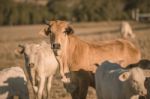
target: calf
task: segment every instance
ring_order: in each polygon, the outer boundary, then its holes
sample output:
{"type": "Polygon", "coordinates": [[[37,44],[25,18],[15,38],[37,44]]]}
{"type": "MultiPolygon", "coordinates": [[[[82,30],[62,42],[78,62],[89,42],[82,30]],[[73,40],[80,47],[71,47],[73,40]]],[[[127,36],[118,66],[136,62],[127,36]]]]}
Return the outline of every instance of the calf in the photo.
{"type": "Polygon", "coordinates": [[[18,50],[19,52],[24,54],[25,62],[27,67],[29,67],[29,75],[30,75],[32,79],[31,81],[33,85],[34,90],[37,94],[37,99],[42,99],[43,93],[44,95],[43,90],[46,82],[46,88],[47,88],[46,92],[47,94],[46,98],[48,98],[51,87],[51,83],[53,76],[55,73],[58,66],[57,60],[56,59],[54,55],[52,49],[51,51],[50,45],[45,42],[40,43],[42,44],[30,44],[20,45],[20,48],[18,50]],[[36,80],[37,82],[38,85],[36,85],[36,80]]]}
{"type": "Polygon", "coordinates": [[[139,97],[139,95],[145,96],[147,93],[147,91],[145,87],[144,86],[145,77],[143,71],[143,70],[138,67],[136,67],[125,69],[121,68],[121,66],[117,64],[111,63],[107,61],[105,61],[102,65],[97,68],[95,76],[96,86],[96,91],[98,99],[138,99],[139,97]]]}
{"type": "Polygon", "coordinates": [[[7,68],[0,71],[0,99],[13,99],[14,96],[19,96],[19,99],[29,99],[29,95],[27,87],[27,81],[25,75],[23,71],[20,67],[9,67],[11,68],[7,68]]]}
{"type": "Polygon", "coordinates": [[[121,24],[120,31],[121,29],[121,34],[122,34],[124,38],[129,38],[130,36],[133,40],[135,37],[135,36],[129,23],[125,21],[124,20],[121,24]]]}

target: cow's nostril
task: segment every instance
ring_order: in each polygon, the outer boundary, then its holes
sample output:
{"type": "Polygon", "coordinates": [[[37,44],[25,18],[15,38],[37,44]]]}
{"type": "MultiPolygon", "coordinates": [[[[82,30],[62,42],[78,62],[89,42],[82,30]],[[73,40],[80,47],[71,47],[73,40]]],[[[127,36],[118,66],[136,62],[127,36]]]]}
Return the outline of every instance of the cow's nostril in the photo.
{"type": "Polygon", "coordinates": [[[29,67],[33,68],[34,67],[34,63],[29,63],[29,67]]]}
{"type": "Polygon", "coordinates": [[[60,49],[60,44],[56,43],[54,43],[53,45],[52,43],[52,48],[55,49],[60,49]]]}

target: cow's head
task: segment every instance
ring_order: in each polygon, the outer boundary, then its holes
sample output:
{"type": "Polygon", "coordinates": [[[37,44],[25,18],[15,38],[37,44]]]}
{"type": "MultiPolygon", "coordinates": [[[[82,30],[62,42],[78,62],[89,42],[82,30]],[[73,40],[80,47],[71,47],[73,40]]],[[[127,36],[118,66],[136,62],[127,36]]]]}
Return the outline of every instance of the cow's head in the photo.
{"type": "Polygon", "coordinates": [[[15,52],[17,55],[20,54],[24,54],[25,62],[26,66],[30,66],[28,67],[33,68],[35,64],[36,58],[37,52],[36,54],[37,50],[37,49],[39,45],[37,44],[19,44],[17,50],[16,48],[15,52]]]}
{"type": "Polygon", "coordinates": [[[39,34],[41,34],[45,36],[51,35],[50,36],[50,40],[51,46],[55,53],[56,50],[58,55],[60,53],[57,51],[60,51],[65,48],[68,40],[68,36],[72,34],[73,34],[73,30],[69,23],[65,21],[61,21],[57,20],[55,21],[50,21],[46,22],[47,26],[48,27],[46,27],[42,30],[41,30],[39,34]]]}
{"type": "Polygon", "coordinates": [[[147,94],[147,91],[144,85],[145,77],[142,69],[138,68],[139,67],[135,67],[131,69],[128,70],[130,71],[126,71],[122,73],[119,77],[119,80],[126,83],[125,85],[127,85],[124,87],[129,88],[127,89],[131,91],[134,93],[132,94],[144,96],[147,94]]]}

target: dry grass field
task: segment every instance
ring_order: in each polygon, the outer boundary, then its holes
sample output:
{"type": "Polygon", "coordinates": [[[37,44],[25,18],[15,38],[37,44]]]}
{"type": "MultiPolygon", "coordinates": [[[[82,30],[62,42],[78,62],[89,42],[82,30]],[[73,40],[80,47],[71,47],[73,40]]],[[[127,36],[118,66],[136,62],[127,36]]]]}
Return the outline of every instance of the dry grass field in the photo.
{"type": "MultiPolygon", "coordinates": [[[[33,25],[31,26],[14,26],[4,27],[0,27],[0,69],[12,66],[24,66],[23,58],[22,56],[18,57],[15,56],[14,51],[18,44],[29,42],[33,42],[37,43],[43,40],[48,40],[48,38],[42,37],[39,34],[38,36],[38,31],[44,27],[44,25],[33,25]]],[[[102,22],[98,23],[79,23],[81,24],[74,23],[73,26],[75,30],[75,34],[79,36],[81,39],[94,43],[99,43],[99,41],[104,40],[108,40],[112,39],[121,38],[119,31],[120,22],[102,22]]],[[[150,59],[150,24],[146,24],[142,23],[131,22],[131,25],[136,36],[136,39],[141,49],[142,53],[142,58],[145,58],[150,59]]],[[[70,96],[63,87],[63,85],[60,80],[59,77],[59,73],[57,73],[54,78],[53,82],[51,95],[51,99],[68,99],[72,98],[70,96]]],[[[90,88],[89,87],[88,98],[86,99],[96,99],[96,97],[94,89],[90,88]]]]}

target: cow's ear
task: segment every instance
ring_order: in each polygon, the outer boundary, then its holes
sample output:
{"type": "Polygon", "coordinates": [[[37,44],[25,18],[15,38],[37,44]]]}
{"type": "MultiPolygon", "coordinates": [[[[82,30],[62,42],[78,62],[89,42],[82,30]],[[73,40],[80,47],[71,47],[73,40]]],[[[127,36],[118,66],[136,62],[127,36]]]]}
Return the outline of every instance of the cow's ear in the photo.
{"type": "Polygon", "coordinates": [[[20,56],[19,55],[24,53],[25,49],[24,45],[20,45],[20,43],[17,48],[14,50],[16,51],[14,51],[16,56],[20,56]]]}
{"type": "Polygon", "coordinates": [[[18,46],[18,51],[20,54],[24,53],[25,49],[25,46],[20,44],[18,46]]]}
{"type": "Polygon", "coordinates": [[[46,20],[44,21],[45,25],[46,25],[48,26],[43,28],[43,30],[42,28],[38,34],[44,36],[48,36],[49,35],[51,31],[50,32],[51,24],[54,22],[46,20]]]}
{"type": "Polygon", "coordinates": [[[119,75],[119,80],[123,82],[127,80],[129,78],[130,74],[129,72],[123,72],[123,73],[119,75]]]}
{"type": "Polygon", "coordinates": [[[68,26],[65,31],[66,34],[69,35],[74,33],[74,31],[72,27],[70,26],[68,26]]]}
{"type": "Polygon", "coordinates": [[[50,32],[50,27],[45,28],[41,29],[39,33],[38,34],[42,36],[48,36],[50,32]]]}

